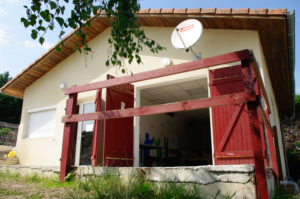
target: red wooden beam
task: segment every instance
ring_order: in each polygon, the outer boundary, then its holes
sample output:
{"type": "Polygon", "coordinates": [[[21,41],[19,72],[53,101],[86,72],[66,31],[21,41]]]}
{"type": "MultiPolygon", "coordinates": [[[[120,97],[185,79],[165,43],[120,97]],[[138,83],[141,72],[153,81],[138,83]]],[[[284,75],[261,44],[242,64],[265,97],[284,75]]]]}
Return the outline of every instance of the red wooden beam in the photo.
{"type": "Polygon", "coordinates": [[[265,114],[265,112],[264,112],[262,107],[260,106],[259,105],[257,109],[259,113],[262,118],[264,124],[268,130],[269,130],[273,137],[275,136],[275,133],[274,133],[270,123],[269,122],[267,116],[265,114]]]}
{"type": "MultiPolygon", "coordinates": [[[[65,123],[64,126],[64,131],[62,149],[61,159],[60,172],[60,181],[63,182],[66,175],[69,170],[70,166],[72,151],[73,140],[75,127],[75,123],[65,123]]],[[[66,111],[66,115],[71,115],[76,113],[77,95],[78,94],[70,94],[69,97],[68,101],[67,99],[66,111]]]]}
{"type": "Polygon", "coordinates": [[[240,93],[233,94],[220,96],[209,98],[190,100],[172,103],[157,105],[147,106],[136,108],[130,108],[122,110],[114,110],[94,113],[71,115],[67,115],[62,118],[62,122],[72,122],[94,120],[99,120],[120,118],[137,116],[158,114],[172,112],[191,110],[211,107],[227,105],[234,104],[240,104],[248,101],[255,100],[255,96],[254,93],[248,93],[244,92],[240,93]]]}
{"type": "MultiPolygon", "coordinates": [[[[279,144],[278,140],[278,136],[276,136],[278,135],[274,136],[274,141],[276,154],[276,158],[278,162],[277,161],[278,165],[279,179],[279,180],[283,180],[282,167],[280,156],[279,144]]],[[[277,132],[276,126],[273,126],[273,132],[277,132]]]]}
{"type": "MultiPolygon", "coordinates": [[[[100,120],[97,120],[95,121],[94,122],[93,138],[92,143],[91,160],[92,166],[97,166],[98,162],[97,163],[98,157],[98,148],[100,128],[100,120]]],[[[102,89],[98,89],[100,90],[97,90],[95,104],[95,112],[97,112],[101,111],[101,103],[102,89]]]]}
{"type": "Polygon", "coordinates": [[[252,53],[250,65],[254,72],[259,86],[262,93],[267,106],[267,111],[270,115],[271,112],[270,108],[270,104],[268,98],[265,87],[264,86],[262,78],[259,70],[258,65],[256,61],[255,57],[252,53]]]}
{"type": "Polygon", "coordinates": [[[254,156],[254,155],[253,151],[235,151],[231,152],[215,152],[215,157],[221,159],[219,158],[223,159],[227,159],[242,158],[253,158],[254,156]]]}
{"type": "Polygon", "coordinates": [[[250,54],[249,50],[244,50],[208,58],[203,59],[187,63],[177,65],[170,67],[158,69],[127,76],[102,81],[74,87],[68,88],[65,90],[65,94],[77,93],[82,92],[94,90],[102,88],[112,87],[115,86],[147,80],[176,74],[206,68],[213,66],[244,60],[250,58],[250,54]]]}
{"type": "Polygon", "coordinates": [[[242,60],[242,65],[241,63],[242,69],[243,82],[244,84],[246,93],[247,92],[252,92],[254,88],[254,82],[251,77],[249,63],[249,59],[245,60],[242,60]]]}
{"type": "Polygon", "coordinates": [[[255,168],[256,180],[256,184],[258,192],[257,193],[257,198],[269,199],[266,179],[266,173],[264,164],[263,151],[262,143],[261,139],[260,128],[257,110],[257,106],[259,105],[259,102],[255,101],[257,102],[252,102],[248,103],[249,116],[250,120],[251,134],[251,138],[253,147],[254,159],[255,168]]]}
{"type": "MultiPolygon", "coordinates": [[[[267,136],[269,147],[270,154],[272,163],[272,167],[275,174],[277,178],[278,181],[280,176],[278,166],[278,161],[276,155],[276,151],[274,142],[273,138],[275,134],[272,129],[270,124],[269,121],[268,113],[262,115],[265,115],[261,117],[265,117],[267,124],[265,124],[265,126],[269,125],[269,127],[267,127],[267,136]]],[[[262,107],[260,106],[257,108],[261,110],[258,111],[260,112],[262,111],[262,107]]]]}

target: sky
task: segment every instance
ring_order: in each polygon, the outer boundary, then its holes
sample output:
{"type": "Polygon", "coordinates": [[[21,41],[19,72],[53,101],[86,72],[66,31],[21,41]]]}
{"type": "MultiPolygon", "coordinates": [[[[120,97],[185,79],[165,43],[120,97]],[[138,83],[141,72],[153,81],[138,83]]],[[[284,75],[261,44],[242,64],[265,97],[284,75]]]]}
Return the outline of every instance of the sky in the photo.
{"type": "MultiPolygon", "coordinates": [[[[58,36],[57,32],[51,32],[47,33],[46,40],[42,47],[38,42],[31,39],[30,34],[30,30],[25,28],[20,22],[21,17],[25,17],[25,8],[22,6],[30,0],[0,0],[0,73],[8,71],[12,77],[14,77],[30,64],[32,63],[58,41],[58,36]]],[[[271,9],[282,8],[286,8],[290,11],[295,10],[296,16],[296,20],[295,24],[296,30],[296,50],[295,54],[296,60],[295,71],[296,89],[296,93],[300,95],[300,64],[296,56],[300,53],[299,48],[300,43],[298,39],[300,35],[300,13],[298,16],[298,12],[300,9],[300,0],[140,0],[141,6],[142,9],[147,8],[221,8],[266,8],[271,9]]]]}

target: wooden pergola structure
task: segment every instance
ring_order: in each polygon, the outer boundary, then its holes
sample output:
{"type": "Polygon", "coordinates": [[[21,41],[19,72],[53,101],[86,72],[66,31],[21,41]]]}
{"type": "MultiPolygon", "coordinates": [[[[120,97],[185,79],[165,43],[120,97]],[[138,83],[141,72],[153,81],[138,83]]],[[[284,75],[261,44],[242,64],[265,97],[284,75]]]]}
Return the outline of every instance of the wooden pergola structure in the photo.
{"type": "MultiPolygon", "coordinates": [[[[254,161],[257,188],[257,192],[260,198],[268,198],[265,166],[271,166],[266,164],[264,151],[266,147],[266,141],[264,137],[264,132],[261,132],[260,125],[261,120],[267,129],[266,134],[266,139],[268,140],[273,172],[277,177],[280,175],[276,155],[276,148],[273,139],[276,140],[276,136],[270,124],[268,116],[270,113],[269,101],[266,92],[255,58],[251,51],[247,50],[243,50],[226,54],[164,68],[98,82],[79,86],[74,86],[65,90],[65,94],[69,96],[66,107],[66,115],[61,119],[64,124],[64,131],[60,172],[60,181],[64,181],[66,175],[70,168],[73,141],[75,126],[76,122],[82,121],[95,120],[91,157],[93,166],[97,165],[96,161],[98,156],[96,148],[99,138],[97,133],[100,126],[100,120],[159,114],[171,112],[191,110],[212,107],[217,107],[235,104],[246,104],[249,116],[252,145],[253,150],[251,153],[237,152],[231,155],[236,158],[251,157],[254,161]],[[100,106],[96,105],[96,109],[94,113],[82,114],[76,114],[77,97],[78,93],[88,91],[97,90],[96,101],[101,100],[101,93],[102,89],[166,76],[207,68],[214,66],[236,62],[241,61],[242,74],[241,77],[231,77],[234,79],[226,79],[226,81],[232,81],[236,78],[241,78],[243,83],[244,91],[242,92],[206,98],[189,100],[165,104],[147,106],[107,111],[100,111],[100,106]],[[262,105],[261,100],[264,100],[266,105],[265,111],[262,105]]],[[[234,125],[234,121],[230,121],[228,125],[234,125]]]]}

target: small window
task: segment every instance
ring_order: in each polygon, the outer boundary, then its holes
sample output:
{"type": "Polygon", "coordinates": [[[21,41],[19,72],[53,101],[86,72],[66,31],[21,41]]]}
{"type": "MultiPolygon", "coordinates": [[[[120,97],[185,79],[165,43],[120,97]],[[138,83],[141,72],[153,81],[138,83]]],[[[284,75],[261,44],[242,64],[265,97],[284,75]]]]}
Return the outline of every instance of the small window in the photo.
{"type": "Polygon", "coordinates": [[[40,109],[36,109],[28,111],[29,115],[28,118],[27,137],[28,138],[46,137],[53,136],[54,134],[55,121],[56,111],[54,108],[42,108],[40,109]]]}

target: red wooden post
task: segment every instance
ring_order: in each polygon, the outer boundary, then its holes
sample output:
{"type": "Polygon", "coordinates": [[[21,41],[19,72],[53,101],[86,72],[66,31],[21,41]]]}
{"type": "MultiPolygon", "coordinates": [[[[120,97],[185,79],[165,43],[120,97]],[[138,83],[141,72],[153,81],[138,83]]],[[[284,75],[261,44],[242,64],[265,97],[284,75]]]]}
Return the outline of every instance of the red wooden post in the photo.
{"type": "Polygon", "coordinates": [[[258,116],[257,109],[259,102],[257,101],[253,101],[255,102],[248,102],[248,106],[250,121],[251,133],[251,137],[253,148],[254,158],[255,170],[256,178],[256,182],[258,193],[258,197],[256,198],[268,199],[268,192],[266,180],[266,174],[265,170],[263,154],[263,150],[260,131],[259,121],[258,116]]]}
{"type": "MultiPolygon", "coordinates": [[[[283,178],[281,161],[280,156],[279,146],[277,134],[275,134],[274,139],[275,148],[276,154],[276,158],[278,162],[277,161],[278,165],[279,179],[280,180],[284,179],[283,178]]],[[[276,126],[273,126],[273,132],[277,132],[277,130],[276,126]]]]}
{"type": "Polygon", "coordinates": [[[269,159],[267,155],[267,149],[268,151],[267,147],[266,136],[265,128],[262,117],[260,114],[259,109],[260,106],[257,107],[258,114],[258,118],[260,129],[260,133],[261,141],[263,149],[263,155],[265,164],[265,168],[269,167],[269,163],[270,163],[269,159]]]}
{"type": "MultiPolygon", "coordinates": [[[[73,122],[66,122],[64,126],[64,131],[62,149],[61,161],[60,170],[60,181],[63,182],[66,175],[69,170],[71,161],[72,149],[75,126],[75,123],[73,122]]],[[[67,99],[66,110],[66,115],[71,115],[76,113],[77,95],[77,93],[73,94],[70,94],[69,97],[68,101],[67,99]]]]}
{"type": "MultiPolygon", "coordinates": [[[[97,163],[98,157],[98,148],[99,138],[100,124],[100,120],[95,120],[94,125],[93,138],[92,143],[91,160],[92,166],[97,166],[98,162],[97,163]]],[[[98,89],[96,94],[95,107],[95,112],[100,112],[101,110],[101,101],[102,89],[98,89]]]]}
{"type": "MultiPolygon", "coordinates": [[[[272,162],[272,167],[275,174],[277,178],[278,181],[279,179],[279,175],[278,164],[276,156],[276,152],[274,143],[273,139],[273,136],[277,135],[274,132],[273,134],[273,130],[271,131],[268,127],[267,130],[267,137],[269,145],[270,154],[272,162]]],[[[269,120],[268,113],[269,112],[265,111],[265,114],[268,120],[269,120]]]]}
{"type": "Polygon", "coordinates": [[[251,77],[250,70],[249,59],[245,59],[247,60],[242,60],[242,72],[243,80],[245,88],[245,91],[248,92],[252,92],[254,88],[253,89],[253,85],[254,85],[251,77]]]}
{"type": "MultiPolygon", "coordinates": [[[[259,119],[257,109],[258,105],[259,107],[259,102],[258,98],[254,101],[249,101],[247,104],[249,112],[250,125],[251,131],[251,137],[253,149],[256,179],[257,193],[257,198],[268,199],[268,192],[266,180],[266,175],[263,155],[263,150],[262,139],[260,129],[259,119]]],[[[242,68],[243,80],[246,92],[250,92],[253,91],[254,87],[254,83],[251,77],[250,71],[250,67],[249,59],[245,59],[247,60],[242,60],[242,68]]]]}

